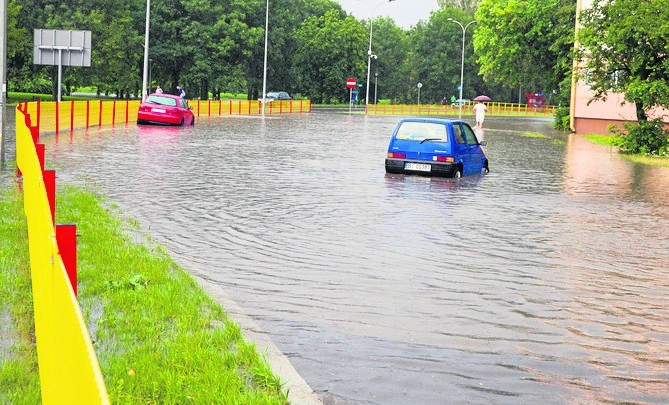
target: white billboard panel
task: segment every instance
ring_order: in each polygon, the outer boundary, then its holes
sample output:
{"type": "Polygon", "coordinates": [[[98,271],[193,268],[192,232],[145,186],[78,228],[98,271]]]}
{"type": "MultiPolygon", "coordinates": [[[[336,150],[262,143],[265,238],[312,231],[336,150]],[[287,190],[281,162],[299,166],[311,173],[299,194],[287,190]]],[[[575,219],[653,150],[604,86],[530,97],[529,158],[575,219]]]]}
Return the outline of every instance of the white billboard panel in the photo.
{"type": "Polygon", "coordinates": [[[91,31],[60,30],[42,29],[34,29],[34,64],[45,65],[52,65],[89,67],[91,64],[91,31]]]}

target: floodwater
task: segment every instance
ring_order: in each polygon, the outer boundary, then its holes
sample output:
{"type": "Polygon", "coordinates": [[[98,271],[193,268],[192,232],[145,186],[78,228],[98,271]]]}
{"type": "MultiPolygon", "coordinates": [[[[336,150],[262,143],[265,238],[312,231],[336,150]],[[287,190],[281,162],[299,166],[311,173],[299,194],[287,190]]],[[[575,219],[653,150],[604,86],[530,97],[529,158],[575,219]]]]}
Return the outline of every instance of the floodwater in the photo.
{"type": "Polygon", "coordinates": [[[454,180],[384,174],[386,143],[399,117],[371,117],[315,112],[311,114],[265,118],[200,118],[194,128],[120,126],[43,137],[49,162],[58,170],[59,182],[95,184],[167,249],[177,261],[196,275],[215,281],[265,330],[325,403],[360,404],[669,402],[669,236],[669,169],[632,164],[607,147],[593,145],[581,138],[551,131],[550,120],[489,118],[480,134],[488,143],[491,174],[454,180]],[[523,137],[529,131],[545,134],[547,138],[523,137]]]}

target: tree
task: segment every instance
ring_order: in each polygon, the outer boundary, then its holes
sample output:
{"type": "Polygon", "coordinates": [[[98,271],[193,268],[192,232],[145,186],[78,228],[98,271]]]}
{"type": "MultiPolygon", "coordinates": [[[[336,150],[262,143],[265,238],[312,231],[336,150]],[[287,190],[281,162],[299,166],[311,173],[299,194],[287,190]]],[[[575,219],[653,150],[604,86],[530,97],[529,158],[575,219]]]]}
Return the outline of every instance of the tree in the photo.
{"type": "MultiPolygon", "coordinates": [[[[451,18],[465,24],[469,23],[474,18],[471,14],[459,9],[446,8],[432,14],[427,23],[421,22],[412,29],[412,46],[414,50],[412,61],[416,77],[413,84],[414,89],[418,80],[424,84],[421,94],[425,101],[439,102],[445,95],[449,100],[451,95],[458,95],[462,62],[462,27],[447,19],[451,18]]],[[[464,70],[466,77],[462,98],[475,97],[471,79],[476,77],[478,68],[475,64],[475,59],[471,38],[475,28],[473,23],[467,30],[467,38],[465,42],[465,66],[464,70]]]]}
{"type": "Polygon", "coordinates": [[[535,91],[549,91],[560,88],[564,89],[561,99],[568,100],[573,56],[572,52],[574,39],[573,34],[575,23],[575,2],[571,0],[482,0],[475,15],[478,25],[474,41],[474,47],[481,67],[480,73],[487,80],[511,86],[520,86],[527,87],[535,91]]]}
{"type": "Polygon", "coordinates": [[[340,101],[346,99],[345,81],[347,77],[356,77],[360,78],[365,76],[367,59],[368,35],[360,22],[351,16],[344,17],[334,9],[319,17],[311,17],[304,22],[297,32],[299,46],[295,54],[295,63],[298,68],[297,73],[298,83],[303,93],[317,102],[330,101],[340,101]]]}
{"type": "Polygon", "coordinates": [[[608,92],[621,92],[624,96],[625,100],[635,105],[637,118],[640,122],[647,120],[646,112],[655,107],[669,108],[669,22],[669,0],[618,1],[614,0],[595,1],[592,7],[582,12],[580,22],[583,27],[579,30],[580,56],[583,68],[581,74],[594,92],[594,99],[606,99],[608,92]]]}
{"type": "Polygon", "coordinates": [[[440,9],[450,8],[454,8],[473,12],[476,11],[477,5],[480,0],[437,0],[438,6],[439,4],[440,9]]]}
{"type": "MultiPolygon", "coordinates": [[[[374,84],[375,73],[378,73],[378,96],[387,99],[406,101],[406,95],[411,87],[415,87],[406,80],[410,77],[411,66],[409,62],[409,56],[411,52],[411,45],[408,33],[398,26],[389,18],[380,17],[373,21],[373,35],[372,52],[379,57],[372,61],[370,75],[370,87],[374,84]]],[[[370,89],[370,104],[374,99],[374,92],[370,89]]],[[[367,80],[363,75],[360,80],[367,80]]],[[[369,33],[369,25],[365,30],[369,33]]]]}

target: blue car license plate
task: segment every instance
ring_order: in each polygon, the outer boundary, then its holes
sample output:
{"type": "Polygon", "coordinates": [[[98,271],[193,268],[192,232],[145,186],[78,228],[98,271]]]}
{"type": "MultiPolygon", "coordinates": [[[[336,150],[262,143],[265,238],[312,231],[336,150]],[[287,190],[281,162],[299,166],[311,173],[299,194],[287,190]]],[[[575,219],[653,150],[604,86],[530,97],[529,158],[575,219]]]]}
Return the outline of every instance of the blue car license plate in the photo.
{"type": "Polygon", "coordinates": [[[431,165],[429,164],[415,163],[409,162],[405,162],[404,170],[408,170],[421,171],[426,172],[430,172],[431,170],[431,165]]]}

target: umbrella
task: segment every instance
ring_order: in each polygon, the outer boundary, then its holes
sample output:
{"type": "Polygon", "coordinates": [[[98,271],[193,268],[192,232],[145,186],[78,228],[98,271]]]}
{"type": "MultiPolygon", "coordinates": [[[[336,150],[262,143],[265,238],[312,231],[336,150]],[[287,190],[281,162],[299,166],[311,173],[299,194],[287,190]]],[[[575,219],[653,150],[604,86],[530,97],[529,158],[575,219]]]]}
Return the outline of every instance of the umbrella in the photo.
{"type": "Polygon", "coordinates": [[[474,101],[491,101],[491,100],[488,96],[482,95],[480,95],[475,98],[474,97],[474,101]]]}

